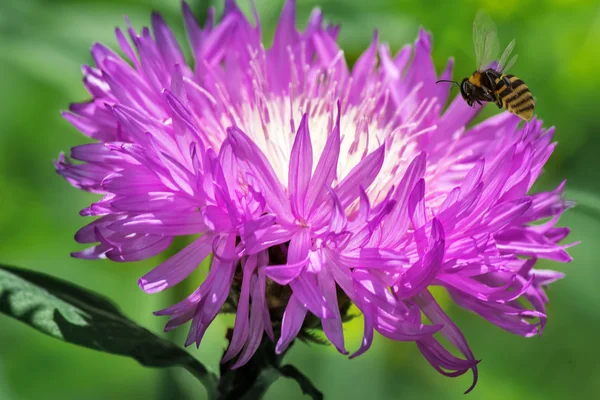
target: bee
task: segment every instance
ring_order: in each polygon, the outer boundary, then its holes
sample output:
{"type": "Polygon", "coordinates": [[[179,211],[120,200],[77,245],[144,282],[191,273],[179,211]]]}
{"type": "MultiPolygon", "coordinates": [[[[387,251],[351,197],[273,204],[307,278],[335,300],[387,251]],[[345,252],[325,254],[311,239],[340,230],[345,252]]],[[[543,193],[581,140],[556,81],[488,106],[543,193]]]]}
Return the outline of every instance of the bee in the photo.
{"type": "Polygon", "coordinates": [[[514,38],[507,46],[495,67],[488,67],[498,54],[499,44],[495,24],[486,12],[482,10],[477,13],[473,25],[473,39],[477,69],[470,77],[464,78],[460,84],[456,81],[442,80],[436,82],[448,82],[453,83],[459,87],[463,99],[472,107],[475,102],[481,105],[484,102],[494,102],[499,109],[503,108],[527,121],[533,117],[535,104],[534,98],[526,84],[519,77],[505,73],[516,62],[518,54],[509,59],[515,44],[514,38]]]}

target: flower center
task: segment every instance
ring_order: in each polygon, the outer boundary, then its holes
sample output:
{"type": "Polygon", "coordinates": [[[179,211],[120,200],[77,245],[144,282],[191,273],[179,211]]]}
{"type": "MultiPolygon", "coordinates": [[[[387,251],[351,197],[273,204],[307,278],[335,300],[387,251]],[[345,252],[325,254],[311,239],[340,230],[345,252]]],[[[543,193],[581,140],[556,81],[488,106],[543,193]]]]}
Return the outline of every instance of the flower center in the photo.
{"type": "MultiPolygon", "coordinates": [[[[287,188],[290,156],[298,127],[304,113],[308,113],[308,122],[313,153],[313,172],[321,156],[329,135],[333,131],[337,115],[336,99],[330,96],[323,96],[310,99],[282,97],[260,102],[244,102],[235,108],[235,115],[222,115],[222,126],[231,125],[232,121],[253,140],[265,155],[282,185],[287,188]]],[[[367,190],[370,200],[376,202],[384,197],[395,183],[393,177],[397,171],[403,171],[410,162],[417,154],[417,140],[420,135],[413,130],[415,123],[398,126],[383,122],[383,109],[375,107],[373,99],[367,98],[364,103],[357,105],[342,104],[342,113],[340,121],[341,144],[335,184],[343,179],[362,159],[385,143],[385,156],[383,165],[377,178],[367,190]]]]}

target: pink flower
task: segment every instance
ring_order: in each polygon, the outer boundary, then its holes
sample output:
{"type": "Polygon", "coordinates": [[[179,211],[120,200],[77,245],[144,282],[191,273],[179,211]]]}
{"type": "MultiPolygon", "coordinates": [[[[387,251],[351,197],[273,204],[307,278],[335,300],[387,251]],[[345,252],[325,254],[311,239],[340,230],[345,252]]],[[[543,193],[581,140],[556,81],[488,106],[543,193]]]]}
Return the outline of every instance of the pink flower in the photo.
{"type": "MultiPolygon", "coordinates": [[[[561,242],[569,229],[554,227],[560,215],[570,205],[561,198],[562,184],[553,192],[531,193],[531,188],[553,150],[553,129],[545,130],[537,119],[519,128],[519,118],[505,112],[471,128],[465,128],[477,111],[458,98],[444,111],[449,89],[438,84],[431,57],[431,36],[422,29],[414,46],[407,45],[393,57],[377,36],[350,70],[336,42],[338,27],[324,24],[319,10],[314,11],[304,32],[295,29],[295,1],[286,2],[271,49],[262,47],[260,23],[251,24],[232,1],[227,1],[223,19],[215,25],[212,12],[203,28],[198,27],[187,4],[183,4],[184,19],[194,56],[194,68],[188,65],[173,34],[158,14],[152,15],[152,32],[145,27],[140,34],[128,27],[129,41],[119,28],[116,35],[127,61],[99,43],[91,48],[96,67],[84,66],[84,83],[93,100],[72,105],[65,118],[96,142],[72,148],[74,163],[61,154],[57,171],[76,187],[105,195],[81,214],[100,217],[76,233],[76,241],[96,245],[73,256],[90,259],[107,257],[118,262],[141,260],[163,252],[177,235],[202,234],[198,239],[138,280],[141,288],[149,294],[165,290],[184,280],[210,253],[215,255],[207,279],[185,300],[155,314],[170,316],[166,331],[192,320],[186,345],[199,342],[228,298],[234,299],[238,311],[226,360],[238,356],[236,367],[249,361],[266,333],[282,353],[301,330],[308,314],[319,318],[325,335],[341,353],[347,354],[341,323],[348,303],[353,302],[364,316],[364,340],[353,357],[370,348],[374,330],[393,340],[415,341],[430,364],[444,375],[457,376],[471,369],[477,378],[476,361],[462,333],[439,306],[427,288],[433,285],[445,286],[455,303],[514,333],[528,337],[540,333],[546,323],[544,286],[562,277],[560,273],[532,269],[539,257],[564,262],[571,261],[561,242]],[[454,357],[433,335],[442,334],[465,358],[454,357]],[[421,312],[433,323],[422,323],[421,312]]],[[[453,64],[451,60],[440,78],[450,79],[453,64]]]]}

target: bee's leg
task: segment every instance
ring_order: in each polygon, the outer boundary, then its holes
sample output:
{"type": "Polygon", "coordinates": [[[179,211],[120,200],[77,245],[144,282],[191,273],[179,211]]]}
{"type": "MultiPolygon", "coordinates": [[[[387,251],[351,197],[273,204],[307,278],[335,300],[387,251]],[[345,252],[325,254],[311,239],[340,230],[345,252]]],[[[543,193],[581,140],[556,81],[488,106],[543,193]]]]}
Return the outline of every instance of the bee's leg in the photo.
{"type": "Polygon", "coordinates": [[[488,87],[484,85],[481,85],[481,87],[483,91],[483,97],[481,100],[487,101],[496,102],[496,97],[493,91],[488,87]]]}
{"type": "Polygon", "coordinates": [[[491,89],[487,89],[491,92],[496,86],[496,78],[493,74],[488,71],[487,71],[483,74],[486,76],[488,83],[488,87],[491,89]]]}

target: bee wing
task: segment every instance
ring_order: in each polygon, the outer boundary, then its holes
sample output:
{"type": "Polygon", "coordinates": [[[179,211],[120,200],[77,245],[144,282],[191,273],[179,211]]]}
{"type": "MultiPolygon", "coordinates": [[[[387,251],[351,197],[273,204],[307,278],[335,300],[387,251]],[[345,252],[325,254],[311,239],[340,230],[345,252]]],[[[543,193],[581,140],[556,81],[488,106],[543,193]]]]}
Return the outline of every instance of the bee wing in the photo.
{"type": "Polygon", "coordinates": [[[480,10],[476,15],[473,25],[473,38],[477,70],[480,71],[484,70],[496,57],[498,53],[499,46],[496,27],[492,19],[484,10],[480,10]]]}
{"type": "Polygon", "coordinates": [[[515,63],[518,57],[518,54],[515,54],[506,64],[501,67],[500,72],[503,73],[509,70],[515,63]]]}
{"type": "Polygon", "coordinates": [[[502,54],[501,58],[498,62],[497,70],[501,72],[508,70],[508,67],[513,65],[516,60],[516,57],[513,57],[510,61],[511,65],[507,64],[508,59],[512,52],[515,46],[515,40],[513,39],[508,45],[502,54]]]}

